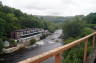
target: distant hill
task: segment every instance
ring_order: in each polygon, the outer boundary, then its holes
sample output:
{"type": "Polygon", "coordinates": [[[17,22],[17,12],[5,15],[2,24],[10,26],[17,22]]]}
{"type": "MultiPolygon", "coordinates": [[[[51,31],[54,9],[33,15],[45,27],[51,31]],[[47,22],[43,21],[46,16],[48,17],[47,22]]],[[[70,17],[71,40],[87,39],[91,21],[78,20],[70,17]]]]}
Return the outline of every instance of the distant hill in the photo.
{"type": "Polygon", "coordinates": [[[67,17],[59,16],[46,16],[34,15],[40,18],[45,20],[50,21],[56,22],[56,23],[65,21],[67,19],[71,18],[71,16],[67,17]]]}

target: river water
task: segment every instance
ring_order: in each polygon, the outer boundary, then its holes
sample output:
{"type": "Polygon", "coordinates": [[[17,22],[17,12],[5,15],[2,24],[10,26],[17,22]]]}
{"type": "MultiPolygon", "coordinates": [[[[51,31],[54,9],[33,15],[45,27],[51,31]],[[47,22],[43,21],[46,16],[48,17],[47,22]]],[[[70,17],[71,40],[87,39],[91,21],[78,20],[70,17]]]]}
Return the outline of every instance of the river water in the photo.
{"type": "MultiPolygon", "coordinates": [[[[24,49],[21,51],[10,54],[8,54],[4,56],[6,59],[4,62],[0,62],[1,63],[16,63],[25,59],[30,58],[34,56],[38,55],[44,52],[46,52],[53,49],[63,45],[62,43],[64,42],[59,38],[62,33],[62,30],[57,30],[51,35],[50,35],[44,39],[40,41],[37,42],[38,45],[36,46],[34,45],[33,47],[29,47],[25,49],[24,49]]],[[[54,63],[51,61],[54,61],[52,57],[51,59],[49,59],[43,62],[44,63],[54,63]]],[[[3,56],[2,54],[1,58],[3,56]]],[[[3,60],[3,59],[2,58],[2,60],[3,60]]]]}

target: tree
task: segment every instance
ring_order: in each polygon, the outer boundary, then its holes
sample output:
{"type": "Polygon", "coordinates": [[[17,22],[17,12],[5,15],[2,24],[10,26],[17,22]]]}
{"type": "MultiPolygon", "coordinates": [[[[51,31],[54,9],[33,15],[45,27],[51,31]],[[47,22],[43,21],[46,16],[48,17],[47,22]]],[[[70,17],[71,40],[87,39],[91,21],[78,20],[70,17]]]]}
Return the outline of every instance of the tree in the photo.
{"type": "Polygon", "coordinates": [[[13,13],[14,13],[14,15],[18,17],[23,16],[24,16],[22,12],[20,10],[16,10],[16,8],[13,13]]]}
{"type": "Polygon", "coordinates": [[[0,9],[2,12],[7,13],[12,13],[13,11],[13,9],[7,6],[3,6],[2,9],[0,9]]]}
{"type": "Polygon", "coordinates": [[[90,14],[86,16],[86,20],[87,22],[92,24],[96,24],[96,13],[90,13],[90,14]]]}
{"type": "Polygon", "coordinates": [[[74,17],[76,18],[73,18],[64,22],[63,26],[63,30],[64,36],[65,38],[74,37],[78,36],[82,31],[82,30],[84,27],[84,22],[80,19],[78,17],[74,17]]]}
{"type": "Polygon", "coordinates": [[[5,19],[4,21],[1,17],[0,19],[0,37],[6,35],[6,29],[5,31],[6,27],[6,24],[5,19]]]}

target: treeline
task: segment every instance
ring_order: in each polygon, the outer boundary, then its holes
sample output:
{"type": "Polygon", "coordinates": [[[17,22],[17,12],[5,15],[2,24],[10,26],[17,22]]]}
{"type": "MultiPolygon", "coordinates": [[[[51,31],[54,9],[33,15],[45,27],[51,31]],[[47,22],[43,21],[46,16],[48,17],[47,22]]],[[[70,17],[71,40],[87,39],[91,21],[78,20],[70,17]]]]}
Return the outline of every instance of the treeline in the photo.
{"type": "Polygon", "coordinates": [[[54,31],[57,27],[55,26],[57,25],[52,22],[49,22],[43,19],[41,19],[35,16],[26,14],[27,13],[24,13],[17,9],[2,5],[1,1],[0,3],[0,38],[7,37],[9,37],[11,31],[18,30],[18,29],[31,28],[35,28],[33,27],[37,28],[41,28],[49,30],[50,32],[54,32],[54,31]]]}

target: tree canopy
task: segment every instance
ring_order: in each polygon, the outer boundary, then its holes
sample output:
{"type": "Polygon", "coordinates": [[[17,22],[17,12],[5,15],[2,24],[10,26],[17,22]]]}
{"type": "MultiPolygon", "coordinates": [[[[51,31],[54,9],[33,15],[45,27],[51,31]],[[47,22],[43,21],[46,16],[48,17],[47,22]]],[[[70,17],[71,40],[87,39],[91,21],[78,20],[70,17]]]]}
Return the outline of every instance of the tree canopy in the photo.
{"type": "Polygon", "coordinates": [[[91,13],[87,15],[86,18],[87,22],[92,24],[96,24],[96,13],[91,13]]]}

